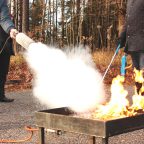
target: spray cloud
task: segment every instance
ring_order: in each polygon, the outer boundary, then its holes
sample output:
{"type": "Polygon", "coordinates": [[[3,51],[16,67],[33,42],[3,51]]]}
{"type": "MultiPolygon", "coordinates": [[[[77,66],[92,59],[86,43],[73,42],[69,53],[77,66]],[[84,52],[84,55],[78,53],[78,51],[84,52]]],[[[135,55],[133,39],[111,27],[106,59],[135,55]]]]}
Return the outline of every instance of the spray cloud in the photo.
{"type": "Polygon", "coordinates": [[[41,43],[32,43],[25,54],[25,57],[30,67],[34,73],[34,78],[33,93],[35,97],[39,99],[40,102],[50,108],[63,107],[68,107],[73,110],[77,112],[83,112],[91,110],[95,108],[96,106],[104,101],[104,88],[102,83],[100,82],[102,78],[100,73],[96,69],[93,62],[92,57],[88,50],[81,47],[79,47],[69,50],[63,51],[59,49],[52,47],[47,46],[41,43]]]}

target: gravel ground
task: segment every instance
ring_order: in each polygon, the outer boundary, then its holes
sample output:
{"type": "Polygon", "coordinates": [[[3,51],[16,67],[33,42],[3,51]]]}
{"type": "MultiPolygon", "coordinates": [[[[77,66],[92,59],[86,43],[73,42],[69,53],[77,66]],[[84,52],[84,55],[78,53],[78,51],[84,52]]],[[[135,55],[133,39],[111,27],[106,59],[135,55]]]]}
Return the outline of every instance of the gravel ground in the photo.
{"type": "MultiPolygon", "coordinates": [[[[27,126],[31,126],[35,128],[36,128],[35,119],[34,113],[37,111],[46,109],[46,107],[40,105],[38,101],[37,101],[33,98],[31,90],[26,90],[28,91],[13,92],[7,93],[7,96],[16,100],[12,103],[0,103],[0,139],[12,139],[16,140],[23,139],[29,136],[30,134],[26,131],[24,127],[27,126]]],[[[51,133],[46,131],[45,133],[46,135],[46,143],[49,144],[92,144],[91,138],[88,136],[80,134],[69,133],[65,133],[59,136],[55,133],[51,133]]],[[[144,144],[144,129],[140,130],[112,137],[109,138],[109,143],[112,144],[144,144]]],[[[37,144],[38,142],[38,133],[34,131],[34,135],[33,135],[31,140],[26,142],[22,142],[25,144],[37,144]]],[[[101,139],[97,137],[96,142],[97,144],[101,144],[101,139]]],[[[132,93],[131,88],[132,87],[127,87],[131,94],[132,93]]]]}

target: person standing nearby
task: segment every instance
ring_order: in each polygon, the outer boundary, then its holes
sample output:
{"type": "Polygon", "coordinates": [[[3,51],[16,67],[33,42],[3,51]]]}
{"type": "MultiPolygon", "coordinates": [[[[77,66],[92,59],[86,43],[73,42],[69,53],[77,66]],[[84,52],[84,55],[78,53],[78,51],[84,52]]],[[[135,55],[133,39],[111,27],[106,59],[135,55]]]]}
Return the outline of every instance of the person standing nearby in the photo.
{"type": "Polygon", "coordinates": [[[14,24],[11,19],[10,12],[9,14],[9,9],[7,4],[7,0],[0,0],[0,102],[12,102],[15,100],[13,99],[7,98],[5,95],[5,85],[7,77],[8,71],[9,71],[10,57],[11,55],[15,55],[14,54],[12,46],[12,38],[13,40],[16,36],[16,35],[18,32],[15,28],[14,24]]]}
{"type": "MultiPolygon", "coordinates": [[[[133,65],[134,68],[139,71],[144,70],[144,0],[128,0],[127,3],[126,17],[125,24],[124,24],[122,32],[120,33],[119,40],[120,48],[125,47],[124,51],[131,56],[132,61],[133,65]]],[[[143,84],[143,82],[137,81],[135,81],[136,91],[138,95],[143,84]]]]}

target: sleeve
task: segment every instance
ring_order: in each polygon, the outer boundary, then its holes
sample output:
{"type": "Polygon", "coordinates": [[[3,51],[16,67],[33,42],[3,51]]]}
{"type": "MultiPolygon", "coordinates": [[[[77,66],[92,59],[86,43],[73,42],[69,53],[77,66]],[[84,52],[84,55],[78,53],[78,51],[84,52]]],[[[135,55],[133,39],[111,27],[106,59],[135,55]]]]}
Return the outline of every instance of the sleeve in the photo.
{"type": "Polygon", "coordinates": [[[6,33],[9,33],[10,31],[10,29],[14,28],[14,24],[11,19],[8,6],[7,7],[7,2],[8,1],[4,0],[0,10],[0,24],[6,33]]]}
{"type": "Polygon", "coordinates": [[[121,47],[124,47],[126,43],[126,38],[127,28],[127,24],[125,23],[120,34],[119,38],[121,47]]]}

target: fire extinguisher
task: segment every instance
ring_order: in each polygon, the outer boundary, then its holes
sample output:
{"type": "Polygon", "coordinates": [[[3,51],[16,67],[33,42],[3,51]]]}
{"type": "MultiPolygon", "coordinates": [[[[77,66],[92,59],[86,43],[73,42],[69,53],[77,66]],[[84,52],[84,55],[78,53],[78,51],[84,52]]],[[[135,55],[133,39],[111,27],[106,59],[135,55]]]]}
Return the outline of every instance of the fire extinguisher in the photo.
{"type": "Polygon", "coordinates": [[[124,54],[121,59],[121,69],[120,70],[121,76],[125,76],[126,72],[127,60],[127,54],[124,54]]]}

